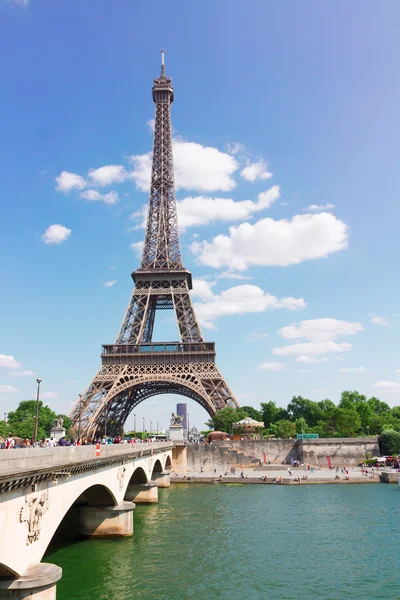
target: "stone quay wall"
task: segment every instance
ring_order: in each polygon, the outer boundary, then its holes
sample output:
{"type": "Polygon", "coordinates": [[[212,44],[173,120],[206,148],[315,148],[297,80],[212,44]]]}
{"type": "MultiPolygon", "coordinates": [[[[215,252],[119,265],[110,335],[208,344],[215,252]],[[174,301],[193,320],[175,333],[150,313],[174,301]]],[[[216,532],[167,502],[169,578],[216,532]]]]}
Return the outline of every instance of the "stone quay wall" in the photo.
{"type": "Polygon", "coordinates": [[[343,466],[359,465],[368,453],[374,456],[380,456],[379,444],[376,437],[370,438],[323,438],[311,440],[284,439],[223,441],[210,444],[191,444],[187,446],[187,472],[199,472],[202,466],[205,472],[216,468],[218,472],[228,470],[232,467],[241,468],[254,468],[264,461],[264,452],[267,460],[274,464],[290,463],[292,458],[306,464],[327,466],[327,456],[330,456],[332,464],[343,466]]]}

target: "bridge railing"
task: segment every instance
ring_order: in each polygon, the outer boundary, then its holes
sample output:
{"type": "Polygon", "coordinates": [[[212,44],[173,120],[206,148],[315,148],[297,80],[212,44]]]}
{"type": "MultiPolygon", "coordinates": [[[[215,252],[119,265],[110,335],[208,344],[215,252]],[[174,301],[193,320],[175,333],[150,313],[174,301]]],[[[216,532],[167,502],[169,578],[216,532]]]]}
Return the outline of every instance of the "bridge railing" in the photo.
{"type": "Polygon", "coordinates": [[[134,444],[100,444],[100,456],[96,456],[96,445],[78,446],[71,446],[51,448],[28,448],[5,450],[0,450],[0,476],[5,475],[24,473],[31,471],[37,471],[43,469],[56,468],[61,465],[65,468],[69,464],[73,465],[77,463],[100,459],[130,455],[134,457],[172,449],[172,443],[167,442],[142,443],[138,442],[134,444]]]}

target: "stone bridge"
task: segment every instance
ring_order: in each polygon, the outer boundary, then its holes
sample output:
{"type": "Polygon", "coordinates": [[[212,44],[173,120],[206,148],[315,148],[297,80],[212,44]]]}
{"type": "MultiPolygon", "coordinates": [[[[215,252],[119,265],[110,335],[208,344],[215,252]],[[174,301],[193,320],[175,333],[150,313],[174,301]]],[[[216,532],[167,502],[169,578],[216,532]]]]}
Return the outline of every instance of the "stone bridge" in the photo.
{"type": "Polygon", "coordinates": [[[56,583],[61,577],[61,567],[40,562],[60,524],[64,523],[79,536],[114,535],[125,536],[133,534],[133,510],[136,502],[158,502],[158,487],[168,487],[172,455],[172,444],[164,442],[100,446],[100,451],[94,446],[0,450],[0,598],[20,599],[53,600],[56,596],[56,583]]]}

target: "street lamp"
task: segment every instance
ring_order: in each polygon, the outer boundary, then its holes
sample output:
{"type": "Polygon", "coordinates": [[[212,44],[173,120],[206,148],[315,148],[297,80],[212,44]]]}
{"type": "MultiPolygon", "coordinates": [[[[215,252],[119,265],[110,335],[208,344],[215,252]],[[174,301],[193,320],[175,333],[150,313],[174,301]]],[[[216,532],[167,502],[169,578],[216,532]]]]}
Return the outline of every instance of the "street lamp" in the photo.
{"type": "Polygon", "coordinates": [[[159,424],[157,421],[157,435],[158,437],[159,429],[159,424]]]}
{"type": "Polygon", "coordinates": [[[134,413],[134,438],[136,438],[136,414],[134,413]]]}
{"type": "Polygon", "coordinates": [[[143,417],[143,432],[142,439],[144,439],[145,427],[145,417],[143,417]]]}
{"type": "Polygon", "coordinates": [[[4,429],[3,436],[5,440],[6,437],[6,428],[7,418],[7,414],[8,413],[4,412],[4,429]]]}
{"type": "Polygon", "coordinates": [[[82,394],[79,394],[79,406],[78,425],[78,440],[80,440],[81,432],[81,418],[82,400],[82,394]]]}
{"type": "Polygon", "coordinates": [[[40,384],[42,381],[41,377],[36,379],[37,385],[37,396],[36,405],[35,424],[33,441],[34,445],[37,441],[38,428],[39,408],[40,387],[40,384]]]}
{"type": "Polygon", "coordinates": [[[150,435],[151,437],[152,431],[152,422],[150,419],[150,430],[149,428],[150,435]]]}
{"type": "Polygon", "coordinates": [[[189,442],[190,434],[190,428],[189,417],[189,413],[187,413],[187,437],[189,442]]]}

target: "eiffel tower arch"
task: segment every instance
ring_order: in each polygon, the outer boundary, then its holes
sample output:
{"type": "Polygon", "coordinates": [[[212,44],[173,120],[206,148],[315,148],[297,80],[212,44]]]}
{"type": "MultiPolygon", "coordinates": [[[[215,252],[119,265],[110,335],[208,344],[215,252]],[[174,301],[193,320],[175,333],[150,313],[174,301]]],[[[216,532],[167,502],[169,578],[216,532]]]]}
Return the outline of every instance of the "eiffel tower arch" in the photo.
{"type": "Polygon", "coordinates": [[[102,366],[76,404],[71,414],[73,428],[86,437],[104,434],[107,424],[107,434],[114,435],[121,432],[128,416],[135,406],[151,396],[169,393],[176,393],[195,400],[212,416],[217,410],[230,406],[237,407],[238,403],[215,364],[216,355],[214,342],[205,342],[191,301],[192,274],[183,267],[179,238],[175,192],[170,107],[174,99],[172,80],[165,75],[164,54],[162,50],[161,76],[154,80],[152,92],[155,109],[155,122],[150,195],[144,246],[140,267],[132,273],[134,288],[121,327],[114,344],[104,345],[101,356],[102,366]],[[155,316],[158,310],[174,310],[180,336],[179,341],[157,343],[152,341],[155,316]]]}

